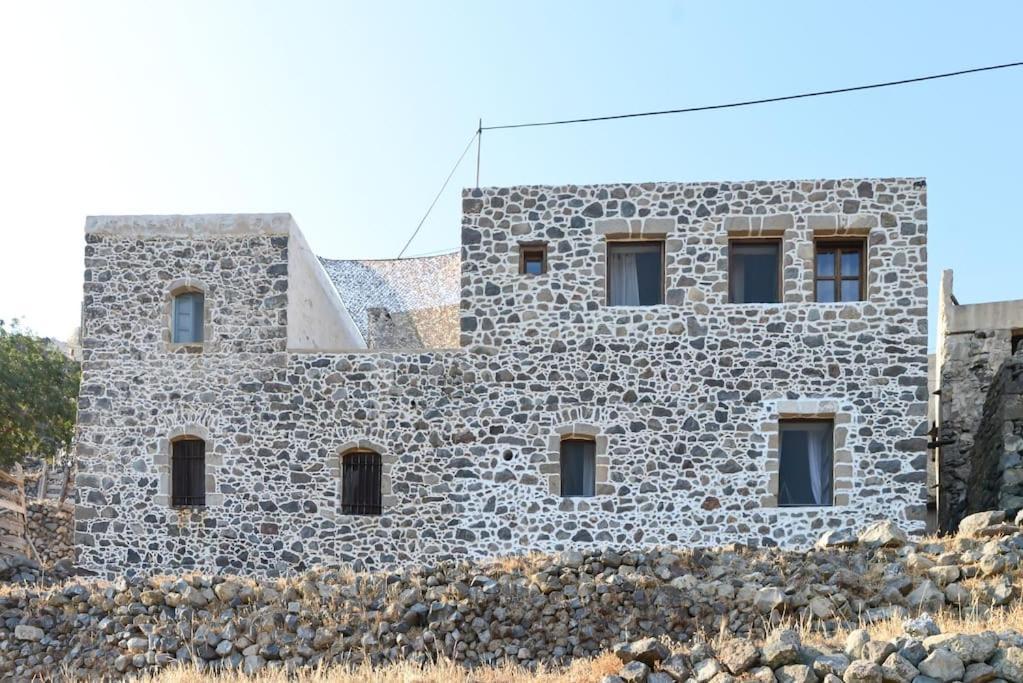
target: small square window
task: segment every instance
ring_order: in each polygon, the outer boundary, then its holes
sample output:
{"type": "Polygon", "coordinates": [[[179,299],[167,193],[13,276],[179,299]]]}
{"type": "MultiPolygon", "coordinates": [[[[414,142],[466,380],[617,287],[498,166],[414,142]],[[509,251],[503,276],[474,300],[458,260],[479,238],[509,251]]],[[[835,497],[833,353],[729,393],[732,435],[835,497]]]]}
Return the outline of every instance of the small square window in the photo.
{"type": "Polygon", "coordinates": [[[607,243],[607,261],[608,305],[613,306],[648,306],[663,304],[663,241],[622,241],[607,243]]]}
{"type": "Polygon", "coordinates": [[[520,274],[537,275],[542,274],[547,271],[546,245],[522,245],[520,248],[520,274]]]}
{"type": "Polygon", "coordinates": [[[839,242],[828,240],[820,240],[815,243],[815,280],[816,302],[831,303],[859,301],[864,299],[864,281],[865,265],[863,241],[839,242]]]}
{"type": "Polygon", "coordinates": [[[781,264],[780,260],[781,248],[781,240],[736,240],[729,244],[729,295],[731,303],[778,303],[781,298],[781,264]]]}
{"type": "Polygon", "coordinates": [[[833,420],[783,420],[780,424],[780,455],[778,504],[782,506],[831,506],[833,498],[833,420]]]}

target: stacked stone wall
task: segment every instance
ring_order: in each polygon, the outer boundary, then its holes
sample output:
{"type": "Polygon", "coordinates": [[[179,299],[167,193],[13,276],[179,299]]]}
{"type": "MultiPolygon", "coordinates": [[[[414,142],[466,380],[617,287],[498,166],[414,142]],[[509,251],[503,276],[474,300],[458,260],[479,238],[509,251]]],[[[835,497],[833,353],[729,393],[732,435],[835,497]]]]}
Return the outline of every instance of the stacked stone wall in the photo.
{"type": "Polygon", "coordinates": [[[954,531],[962,518],[971,511],[983,509],[981,501],[971,501],[970,481],[981,482],[981,471],[986,471],[990,462],[982,449],[977,449],[980,428],[989,396],[999,371],[1011,356],[1011,331],[986,329],[956,334],[948,334],[943,341],[941,367],[940,424],[939,436],[942,443],[938,464],[939,504],[939,528],[943,531],[954,531]],[[978,462],[982,462],[977,473],[972,473],[978,462]]]}
{"type": "Polygon", "coordinates": [[[180,567],[268,574],[346,562],[373,567],[464,557],[629,545],[710,546],[732,542],[805,548],[825,529],[842,529],[885,518],[922,532],[926,451],[926,190],[918,180],[875,180],[503,188],[466,191],[463,202],[461,350],[304,354],[285,351],[287,236],[130,237],[90,233],[86,261],[86,317],[79,453],[77,537],[83,566],[102,572],[140,572],[180,567]],[[777,507],[777,420],[825,414],[836,422],[835,506],[806,508],[777,507]],[[666,304],[647,308],[607,308],[603,264],[605,238],[621,233],[661,237],[665,242],[666,304]],[[784,238],[785,302],[756,305],[727,304],[727,239],[765,233],[784,238]],[[813,303],[813,239],[835,235],[868,239],[867,300],[827,305],[813,303]],[[168,350],[160,337],[167,324],[161,307],[167,283],[187,274],[205,282],[211,342],[199,354],[168,350]],[[191,512],[169,509],[165,498],[168,438],[191,431],[208,439],[207,508],[191,512]],[[340,455],[351,444],[368,444],[384,456],[384,511],[379,517],[340,515],[340,455]],[[559,434],[590,433],[604,446],[608,464],[595,498],[561,498],[558,488],[556,456],[559,434]],[[549,272],[541,277],[518,275],[518,242],[548,241],[549,272]]]}
{"type": "Polygon", "coordinates": [[[74,518],[74,505],[69,501],[63,503],[47,500],[37,500],[28,502],[26,534],[41,565],[48,567],[62,560],[75,561],[75,554],[73,538],[74,518]]]}
{"type": "Polygon", "coordinates": [[[975,512],[990,509],[1006,510],[1013,515],[1023,508],[1023,358],[1014,357],[1002,365],[985,400],[972,453],[970,474],[967,484],[967,512],[975,512]]]}

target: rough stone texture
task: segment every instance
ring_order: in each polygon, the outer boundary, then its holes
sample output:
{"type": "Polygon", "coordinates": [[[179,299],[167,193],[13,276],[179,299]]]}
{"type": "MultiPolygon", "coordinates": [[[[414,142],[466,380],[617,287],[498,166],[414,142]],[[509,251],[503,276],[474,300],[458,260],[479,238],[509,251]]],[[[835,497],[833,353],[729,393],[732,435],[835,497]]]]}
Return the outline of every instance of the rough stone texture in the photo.
{"type": "Polygon", "coordinates": [[[67,501],[63,504],[47,500],[28,502],[28,522],[26,528],[26,533],[41,563],[46,567],[62,560],[75,561],[75,552],[73,534],[75,507],[71,501],[67,501]]]}
{"type": "Polygon", "coordinates": [[[496,188],[465,191],[461,260],[461,350],[359,353],[287,351],[288,235],[248,233],[121,235],[115,229],[87,234],[76,536],[83,567],[106,574],[187,568],[266,575],[346,562],[378,567],[437,559],[632,545],[708,546],[733,542],[806,548],[826,529],[860,528],[868,521],[892,519],[912,533],[923,531],[926,434],[926,191],[922,181],[900,179],[496,188]],[[777,507],[778,419],[821,415],[835,417],[835,506],[777,507]],[[604,247],[607,233],[665,238],[665,305],[618,309],[604,305],[604,247]],[[727,304],[728,238],[766,233],[784,236],[784,303],[751,305],[727,304]],[[869,238],[867,301],[842,304],[813,303],[813,238],[825,235],[860,235],[869,238]],[[372,518],[339,515],[339,457],[346,444],[370,443],[387,462],[383,514],[372,518]],[[207,508],[179,511],[167,507],[168,439],[189,432],[207,438],[207,508]],[[202,349],[169,349],[162,343],[168,283],[189,275],[204,283],[210,334],[202,349]],[[595,437],[606,451],[597,497],[569,499],[557,496],[557,435],[580,430],[595,437]],[[528,278],[518,275],[518,242],[548,241],[549,273],[528,278]]]}
{"type": "Polygon", "coordinates": [[[457,314],[459,299],[460,260],[458,252],[433,256],[386,260],[351,260],[319,259],[367,342],[370,348],[454,348],[458,346],[458,329],[457,314]]]}
{"type": "Polygon", "coordinates": [[[942,276],[938,317],[937,376],[940,392],[939,406],[938,505],[938,526],[941,531],[955,532],[961,519],[969,513],[994,508],[1017,510],[1023,507],[1023,491],[1019,487],[1023,474],[1020,464],[1023,434],[1019,413],[1023,407],[1019,389],[1020,359],[1012,360],[1013,337],[1023,326],[1023,300],[962,305],[953,297],[953,271],[945,271],[942,276]],[[1002,470],[1010,471],[1003,478],[1002,470]]]}

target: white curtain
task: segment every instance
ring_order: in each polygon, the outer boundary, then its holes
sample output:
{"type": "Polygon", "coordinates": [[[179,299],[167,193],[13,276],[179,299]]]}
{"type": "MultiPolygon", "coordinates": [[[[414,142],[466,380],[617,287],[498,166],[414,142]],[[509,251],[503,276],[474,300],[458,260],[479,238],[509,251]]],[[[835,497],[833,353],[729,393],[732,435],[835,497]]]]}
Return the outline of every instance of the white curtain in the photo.
{"type": "Polygon", "coordinates": [[[818,505],[831,505],[831,478],[830,473],[832,465],[831,449],[829,441],[832,433],[830,428],[807,430],[807,452],[810,477],[810,486],[814,503],[818,505]]]}
{"type": "Polygon", "coordinates": [[[610,265],[611,291],[610,302],[611,306],[640,306],[639,287],[639,278],[636,254],[640,252],[640,248],[616,247],[611,254],[610,265]]]}

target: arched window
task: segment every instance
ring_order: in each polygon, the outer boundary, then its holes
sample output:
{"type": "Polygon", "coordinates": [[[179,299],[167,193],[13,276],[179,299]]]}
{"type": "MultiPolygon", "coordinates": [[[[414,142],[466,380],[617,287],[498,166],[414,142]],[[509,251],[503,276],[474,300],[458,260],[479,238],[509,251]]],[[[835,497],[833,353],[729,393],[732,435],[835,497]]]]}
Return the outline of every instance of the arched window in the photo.
{"type": "Polygon", "coordinates": [[[380,515],[382,506],[382,458],[377,452],[366,450],[352,450],[342,455],[342,486],[341,509],[342,514],[359,515],[380,515]]]}
{"type": "Polygon", "coordinates": [[[560,446],[560,469],[561,495],[567,497],[590,497],[595,495],[596,465],[596,444],[594,439],[570,437],[561,439],[560,446]]]}
{"type": "Polygon", "coordinates": [[[183,344],[199,344],[203,342],[204,308],[204,295],[202,291],[189,290],[174,294],[172,312],[172,343],[183,344]]]}
{"type": "Polygon", "coordinates": [[[191,437],[183,437],[172,442],[171,468],[171,507],[203,507],[206,503],[205,440],[191,437]]]}

